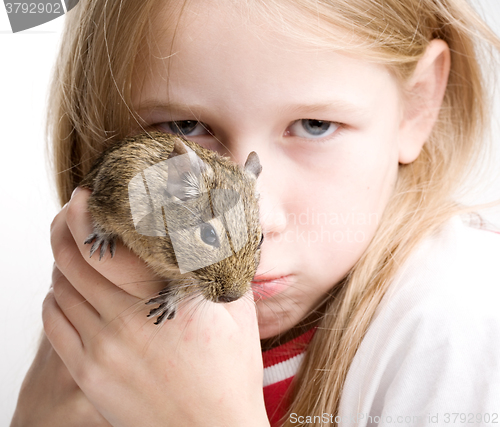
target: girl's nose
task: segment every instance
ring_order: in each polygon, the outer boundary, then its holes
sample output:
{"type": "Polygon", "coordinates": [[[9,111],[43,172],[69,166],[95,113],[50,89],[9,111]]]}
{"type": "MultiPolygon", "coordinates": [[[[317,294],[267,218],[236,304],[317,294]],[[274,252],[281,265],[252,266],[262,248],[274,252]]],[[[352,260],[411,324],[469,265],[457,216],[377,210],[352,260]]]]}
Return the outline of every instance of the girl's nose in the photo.
{"type": "Polygon", "coordinates": [[[262,171],[257,181],[257,188],[259,195],[259,201],[260,219],[263,232],[265,236],[270,237],[271,234],[281,234],[287,227],[287,221],[286,204],[287,195],[286,191],[287,187],[281,181],[279,166],[272,163],[272,161],[267,161],[265,158],[261,160],[262,167],[262,171]]]}
{"type": "Polygon", "coordinates": [[[246,144],[246,146],[240,142],[240,144],[233,144],[232,157],[234,161],[243,166],[249,153],[254,150],[259,157],[262,168],[256,184],[259,195],[259,201],[260,219],[262,228],[264,235],[283,233],[287,226],[287,219],[285,202],[287,185],[283,182],[286,172],[281,170],[279,163],[275,161],[276,157],[275,153],[270,153],[265,144],[246,144]]]}
{"type": "Polygon", "coordinates": [[[261,224],[264,235],[277,234],[283,233],[287,226],[287,218],[286,213],[279,201],[274,199],[271,195],[261,191],[259,203],[260,211],[260,216],[261,224]]]}

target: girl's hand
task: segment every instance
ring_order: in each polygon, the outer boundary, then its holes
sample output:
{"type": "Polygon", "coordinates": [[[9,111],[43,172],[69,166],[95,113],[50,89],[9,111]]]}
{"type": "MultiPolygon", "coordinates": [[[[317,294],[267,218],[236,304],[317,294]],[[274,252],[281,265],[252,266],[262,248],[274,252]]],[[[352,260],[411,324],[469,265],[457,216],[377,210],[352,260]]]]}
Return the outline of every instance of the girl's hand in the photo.
{"type": "Polygon", "coordinates": [[[72,378],[68,370],[43,333],[43,336],[37,354],[23,382],[19,396],[15,413],[10,427],[86,427],[90,426],[97,427],[112,427],[101,415],[90,402],[72,378]]]}
{"type": "Polygon", "coordinates": [[[151,307],[144,304],[161,287],[142,262],[122,246],[118,245],[115,257],[111,260],[109,253],[99,262],[97,255],[89,259],[89,247],[82,244],[92,230],[86,207],[89,191],[77,191],[68,205],[54,220],[52,231],[52,246],[57,266],[61,273],[44,301],[43,314],[44,328],[47,336],[78,385],[103,416],[114,426],[206,426],[251,426],[269,425],[264,407],[262,385],[262,363],[256,313],[251,298],[244,298],[229,304],[217,304],[199,300],[193,300],[179,306],[176,317],[159,326],[146,317],[151,307]],[[157,289],[151,289],[151,283],[157,283],[157,289]]]}

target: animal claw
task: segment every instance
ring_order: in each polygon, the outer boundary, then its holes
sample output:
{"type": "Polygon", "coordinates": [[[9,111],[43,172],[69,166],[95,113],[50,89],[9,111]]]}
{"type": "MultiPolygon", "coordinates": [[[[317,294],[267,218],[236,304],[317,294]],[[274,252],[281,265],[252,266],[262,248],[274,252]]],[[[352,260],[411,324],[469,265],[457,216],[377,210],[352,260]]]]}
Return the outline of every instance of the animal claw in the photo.
{"type": "Polygon", "coordinates": [[[176,292],[172,289],[165,289],[159,292],[159,296],[151,299],[145,303],[147,305],[161,303],[158,307],[151,310],[147,317],[152,317],[159,314],[155,323],[153,323],[157,325],[161,323],[165,318],[169,320],[175,318],[176,312],[176,302],[177,304],[176,292]]]}
{"type": "Polygon", "coordinates": [[[111,256],[112,258],[116,251],[116,236],[102,232],[96,227],[93,232],[87,238],[84,242],[84,244],[89,244],[94,242],[91,247],[90,252],[90,256],[91,258],[100,246],[99,260],[101,260],[105,254],[109,245],[111,256]]]}

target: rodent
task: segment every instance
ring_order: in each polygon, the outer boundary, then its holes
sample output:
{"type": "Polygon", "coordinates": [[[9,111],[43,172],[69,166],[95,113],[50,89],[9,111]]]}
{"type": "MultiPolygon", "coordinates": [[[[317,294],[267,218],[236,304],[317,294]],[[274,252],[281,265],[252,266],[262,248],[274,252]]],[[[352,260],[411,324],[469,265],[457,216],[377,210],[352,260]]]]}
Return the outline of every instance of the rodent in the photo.
{"type": "Polygon", "coordinates": [[[258,194],[256,188],[256,181],[262,169],[258,156],[255,152],[250,153],[242,169],[228,158],[177,135],[156,131],[125,138],[105,150],[79,185],[92,191],[87,202],[95,231],[86,239],[85,244],[93,243],[90,256],[100,247],[100,260],[109,247],[113,257],[117,238],[147,263],[154,272],[166,280],[168,284],[158,295],[145,304],[159,304],[147,317],[158,316],[155,324],[174,317],[177,303],[186,295],[201,294],[205,299],[215,302],[230,302],[243,296],[249,289],[259,263],[263,236],[259,220],[258,194]]]}

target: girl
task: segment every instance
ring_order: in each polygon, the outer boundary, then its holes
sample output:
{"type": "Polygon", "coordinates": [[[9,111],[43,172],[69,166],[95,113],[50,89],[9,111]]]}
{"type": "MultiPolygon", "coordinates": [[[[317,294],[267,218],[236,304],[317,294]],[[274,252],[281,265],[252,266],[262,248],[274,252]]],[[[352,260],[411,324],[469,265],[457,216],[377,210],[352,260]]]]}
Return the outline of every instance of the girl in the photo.
{"type": "Polygon", "coordinates": [[[250,2],[223,0],[120,1],[116,2],[81,0],[68,17],[52,91],[49,127],[61,204],[67,203],[52,223],[52,243],[55,259],[52,287],[44,303],[43,318],[46,337],[21,391],[14,425],[102,425],[129,426],[170,425],[286,426],[301,425],[487,425],[500,422],[500,317],[493,297],[500,282],[500,235],[466,226],[458,214],[477,210],[457,203],[461,187],[485,151],[483,131],[488,122],[485,86],[476,42],[482,39],[498,48],[499,42],[464,0],[265,0],[250,2]],[[255,296],[223,305],[196,300],[182,305],[176,318],[157,328],[147,319],[144,302],[161,287],[142,262],[121,246],[113,259],[91,259],[83,242],[92,229],[85,209],[88,191],[74,191],[102,149],[125,136],[152,129],[181,134],[242,164],[251,150],[258,153],[264,170],[258,180],[264,236],[261,260],[254,284],[255,296]]]}

